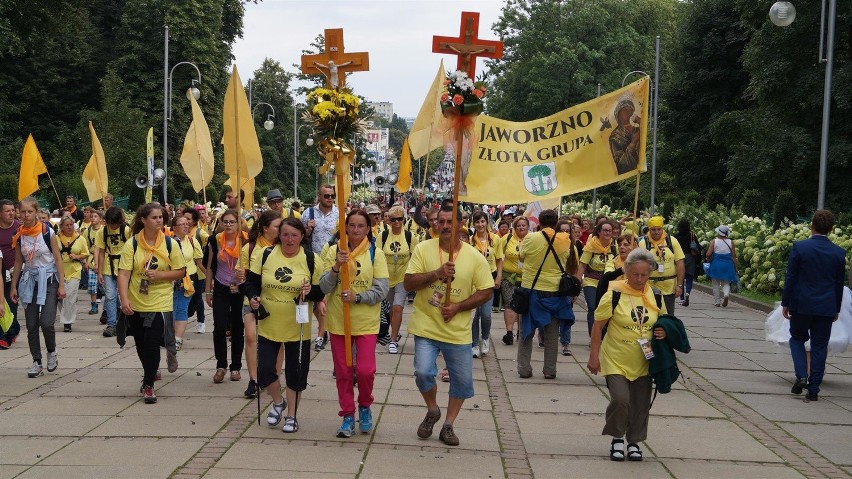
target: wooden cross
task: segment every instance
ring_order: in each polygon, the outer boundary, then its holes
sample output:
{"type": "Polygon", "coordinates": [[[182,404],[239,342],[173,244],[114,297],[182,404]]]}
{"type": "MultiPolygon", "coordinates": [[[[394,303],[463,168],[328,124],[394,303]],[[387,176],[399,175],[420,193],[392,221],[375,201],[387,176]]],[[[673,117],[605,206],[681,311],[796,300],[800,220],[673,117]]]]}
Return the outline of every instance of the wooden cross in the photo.
{"type": "Polygon", "coordinates": [[[462,12],[459,37],[433,36],[433,44],[432,49],[433,53],[451,54],[457,56],[457,70],[465,71],[470,79],[474,79],[476,67],[476,58],[480,57],[497,59],[502,57],[503,49],[503,42],[478,39],[479,12],[462,12]]]}
{"type": "Polygon", "coordinates": [[[325,51],[320,54],[301,56],[301,71],[305,74],[321,74],[326,77],[328,88],[337,89],[345,85],[345,77],[347,72],[364,71],[369,71],[369,56],[368,52],[344,53],[343,36],[343,28],[325,29],[324,33],[325,43],[325,51]]]}

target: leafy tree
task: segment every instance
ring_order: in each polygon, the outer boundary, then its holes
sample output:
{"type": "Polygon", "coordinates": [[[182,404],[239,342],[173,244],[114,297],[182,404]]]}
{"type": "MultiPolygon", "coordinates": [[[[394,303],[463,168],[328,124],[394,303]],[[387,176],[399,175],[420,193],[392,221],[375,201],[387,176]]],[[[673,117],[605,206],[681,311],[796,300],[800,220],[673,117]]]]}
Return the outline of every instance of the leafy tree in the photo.
{"type": "Polygon", "coordinates": [[[797,204],[796,197],[790,189],[785,189],[778,192],[774,206],[773,213],[774,218],[773,227],[773,231],[778,229],[784,220],[786,219],[792,222],[797,222],[797,204]]]}

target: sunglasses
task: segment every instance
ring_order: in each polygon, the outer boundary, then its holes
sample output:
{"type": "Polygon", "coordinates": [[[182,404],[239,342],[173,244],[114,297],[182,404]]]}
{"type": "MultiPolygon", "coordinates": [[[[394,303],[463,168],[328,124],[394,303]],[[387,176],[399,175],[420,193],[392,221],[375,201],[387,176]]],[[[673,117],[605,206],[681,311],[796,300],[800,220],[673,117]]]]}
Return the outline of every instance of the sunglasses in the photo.
{"type": "Polygon", "coordinates": [[[233,220],[223,220],[222,223],[224,225],[235,225],[237,222],[233,220]]]}
{"type": "Polygon", "coordinates": [[[326,199],[334,199],[336,198],[336,194],[323,194],[323,198],[326,199]]]}
{"type": "Polygon", "coordinates": [[[404,218],[402,217],[392,217],[388,219],[392,222],[399,222],[403,221],[404,218]]]}

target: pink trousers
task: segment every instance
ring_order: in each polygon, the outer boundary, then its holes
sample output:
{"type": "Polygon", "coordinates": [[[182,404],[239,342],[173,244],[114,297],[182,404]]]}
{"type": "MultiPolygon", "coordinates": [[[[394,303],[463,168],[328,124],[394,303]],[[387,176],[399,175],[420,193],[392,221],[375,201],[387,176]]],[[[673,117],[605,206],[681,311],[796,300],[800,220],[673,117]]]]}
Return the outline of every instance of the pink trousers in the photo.
{"type": "MultiPolygon", "coordinates": [[[[358,405],[362,407],[370,407],[374,399],[372,394],[376,370],[376,360],[375,349],[377,341],[377,335],[368,335],[352,336],[354,374],[357,378],[358,392],[358,405]]],[[[353,367],[346,367],[345,342],[345,337],[341,335],[330,334],[330,340],[340,408],[339,416],[354,415],[356,410],[353,387],[353,367]]]]}

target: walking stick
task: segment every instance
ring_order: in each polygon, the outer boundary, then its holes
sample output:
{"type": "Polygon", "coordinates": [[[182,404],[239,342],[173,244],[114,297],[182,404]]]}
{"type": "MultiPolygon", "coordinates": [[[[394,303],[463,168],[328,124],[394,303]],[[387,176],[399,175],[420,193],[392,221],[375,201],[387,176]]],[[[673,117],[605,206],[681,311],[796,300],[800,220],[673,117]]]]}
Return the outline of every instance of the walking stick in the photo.
{"type": "MultiPolygon", "coordinates": [[[[255,346],[256,350],[255,361],[256,377],[258,381],[259,379],[259,321],[256,314],[255,317],[256,328],[255,333],[255,346]]],[[[257,418],[259,427],[261,424],[261,408],[260,389],[258,383],[256,382],[257,413],[257,418]]]]}

